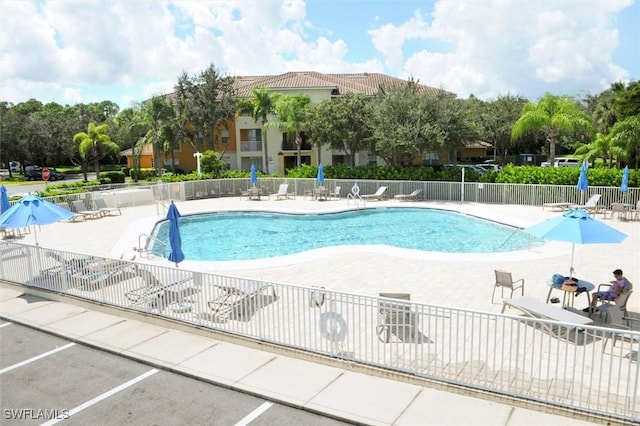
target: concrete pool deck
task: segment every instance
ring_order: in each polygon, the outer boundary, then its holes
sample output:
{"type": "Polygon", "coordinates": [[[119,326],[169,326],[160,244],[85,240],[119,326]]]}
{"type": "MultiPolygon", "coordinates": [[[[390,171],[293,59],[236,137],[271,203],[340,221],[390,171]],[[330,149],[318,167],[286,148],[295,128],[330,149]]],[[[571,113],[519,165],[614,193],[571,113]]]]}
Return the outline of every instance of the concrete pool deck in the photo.
{"type": "MultiPolygon", "coordinates": [[[[412,300],[483,311],[500,312],[501,302],[491,303],[495,268],[510,271],[515,279],[525,278],[525,295],[545,301],[548,290],[547,282],[554,273],[568,274],[571,260],[571,244],[551,241],[530,250],[490,254],[454,254],[416,251],[382,246],[348,246],[321,249],[284,257],[238,262],[211,262],[183,261],[180,268],[280,283],[306,285],[321,285],[329,289],[376,296],[381,292],[410,292],[412,300]]],[[[141,234],[149,234],[157,221],[163,219],[165,213],[156,205],[124,207],[121,214],[94,220],[61,223],[40,227],[38,231],[38,243],[43,247],[103,256],[130,258],[141,234]]],[[[611,281],[613,269],[620,268],[632,283],[640,284],[640,221],[603,220],[603,215],[596,215],[599,219],[628,235],[621,244],[575,245],[574,264],[576,277],[597,284],[611,281]]],[[[367,207],[400,206],[418,206],[453,210],[519,227],[525,227],[559,215],[559,212],[544,211],[541,207],[463,203],[382,201],[365,203],[367,207]]],[[[320,202],[300,197],[293,200],[273,200],[249,201],[244,198],[235,197],[176,202],[182,215],[213,210],[275,210],[293,212],[325,212],[347,208],[346,199],[320,202]]],[[[640,314],[640,297],[630,297],[628,310],[640,314]]],[[[150,259],[138,255],[137,261],[169,265],[174,265],[160,258],[150,259]]],[[[17,241],[35,243],[32,233],[17,241]]],[[[586,306],[586,297],[576,301],[576,307],[586,306]]]]}
{"type": "MultiPolygon", "coordinates": [[[[461,255],[421,252],[383,247],[349,247],[326,249],[281,258],[244,262],[182,262],[179,268],[200,270],[227,275],[299,285],[321,285],[329,289],[372,295],[382,292],[410,292],[412,300],[483,311],[500,312],[501,302],[491,303],[495,268],[505,269],[526,280],[525,294],[544,301],[548,291],[546,282],[553,273],[568,273],[572,244],[549,242],[542,247],[510,253],[461,255]]],[[[210,380],[214,366],[239,362],[238,353],[242,351],[245,360],[267,360],[246,377],[238,380],[237,386],[278,400],[284,393],[292,396],[311,395],[300,407],[325,412],[343,419],[370,424],[418,424],[427,420],[433,424],[485,424],[508,425],[549,424],[588,424],[579,420],[534,411],[522,407],[424,388],[418,389],[414,385],[320,365],[293,358],[270,354],[239,347],[234,349],[199,335],[198,344],[206,345],[205,339],[228,356],[223,359],[203,354],[201,365],[187,359],[190,373],[210,380]],[[315,394],[308,387],[317,380],[326,380],[330,385],[315,394]],[[293,376],[281,384],[272,379],[290,371],[293,376]],[[296,389],[296,374],[302,378],[314,377],[296,389]],[[452,404],[465,410],[440,410],[452,404]],[[389,397],[382,403],[376,391],[389,397]],[[357,401],[352,401],[352,395],[359,395],[357,401]]],[[[42,247],[112,257],[128,256],[142,234],[149,234],[154,224],[165,215],[154,205],[122,208],[122,216],[112,216],[85,222],[65,222],[38,228],[38,241],[42,247]]],[[[111,335],[111,340],[98,341],[95,335],[104,334],[104,315],[86,308],[64,307],[46,301],[26,307],[15,290],[1,290],[0,316],[19,322],[27,317],[26,324],[63,335],[67,333],[80,341],[113,349],[119,338],[111,335]],[[73,323],[83,323],[84,337],[65,329],[57,315],[73,310],[87,319],[73,323]],[[94,315],[98,319],[94,330],[88,325],[94,315]],[[49,315],[34,315],[38,310],[49,315]]],[[[575,275],[596,284],[610,281],[612,269],[621,268],[632,282],[640,283],[640,222],[622,222],[604,219],[606,223],[629,235],[621,244],[575,246],[575,275]]],[[[248,201],[240,198],[220,198],[176,203],[182,214],[216,210],[273,210],[303,212],[329,211],[348,207],[346,200],[319,202],[305,199],[248,201]]],[[[367,202],[367,206],[415,206],[450,209],[520,227],[537,223],[561,213],[543,211],[541,207],[428,202],[367,202]]],[[[176,351],[190,352],[189,345],[167,345],[159,336],[155,347],[146,335],[138,342],[127,342],[129,352],[135,352],[135,345],[144,346],[147,356],[140,360],[169,365],[171,360],[162,360],[163,356],[177,357],[176,351]]],[[[631,296],[628,306],[630,313],[640,313],[640,301],[631,296]]],[[[147,259],[138,255],[138,261],[173,265],[162,259],[147,259]]],[[[130,330],[146,328],[126,318],[130,330]]],[[[157,333],[181,333],[167,325],[157,333]]],[[[17,241],[34,244],[33,233],[17,241]]],[[[586,297],[576,299],[576,307],[582,307],[586,297]]],[[[180,364],[170,365],[178,371],[187,367],[180,364]]],[[[185,342],[193,342],[195,337],[182,336],[185,342]]]]}

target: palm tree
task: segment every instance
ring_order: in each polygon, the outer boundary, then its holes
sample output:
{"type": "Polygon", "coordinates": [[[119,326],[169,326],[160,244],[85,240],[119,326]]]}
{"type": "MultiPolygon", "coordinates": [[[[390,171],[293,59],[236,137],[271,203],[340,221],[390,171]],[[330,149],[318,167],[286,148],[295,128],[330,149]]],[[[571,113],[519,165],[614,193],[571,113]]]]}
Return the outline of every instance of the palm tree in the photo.
{"type": "Polygon", "coordinates": [[[75,134],[73,138],[74,143],[79,143],[78,147],[80,156],[83,162],[83,168],[84,180],[87,181],[87,173],[85,165],[93,159],[94,165],[97,179],[100,173],[99,161],[108,154],[112,153],[117,156],[120,152],[120,147],[110,139],[106,133],[109,127],[106,123],[100,125],[90,122],[88,125],[88,131],[75,134]]]}
{"type": "Polygon", "coordinates": [[[592,162],[597,157],[602,158],[604,164],[607,165],[607,161],[609,168],[613,167],[614,157],[617,157],[617,153],[618,149],[612,145],[610,136],[597,133],[593,141],[588,144],[583,144],[575,150],[574,154],[582,156],[592,162]]]}
{"type": "Polygon", "coordinates": [[[160,177],[161,171],[161,154],[165,152],[166,139],[167,134],[166,129],[175,115],[173,105],[166,100],[163,96],[156,96],[151,99],[143,103],[141,113],[143,122],[149,127],[144,139],[153,146],[154,165],[156,170],[156,175],[160,177]]]}
{"type": "Polygon", "coordinates": [[[293,136],[297,147],[297,166],[301,166],[301,148],[303,140],[302,134],[308,108],[311,102],[309,95],[299,95],[297,96],[281,96],[276,99],[275,103],[276,121],[268,124],[267,127],[277,127],[288,135],[293,136]]]}
{"type": "Polygon", "coordinates": [[[275,110],[275,102],[278,97],[278,94],[270,94],[266,87],[252,89],[252,96],[248,98],[241,100],[238,105],[241,112],[250,114],[256,123],[260,120],[263,129],[262,134],[263,158],[263,166],[265,174],[269,174],[268,163],[268,151],[266,125],[268,121],[268,115],[273,113],[275,110]]]}
{"type": "Polygon", "coordinates": [[[613,146],[619,148],[621,151],[621,156],[624,157],[627,162],[635,161],[635,169],[638,169],[640,162],[640,114],[636,114],[616,123],[611,130],[610,136],[613,146]]]}
{"type": "Polygon", "coordinates": [[[580,129],[591,134],[594,130],[589,117],[572,98],[567,96],[559,97],[547,93],[535,104],[530,102],[525,105],[520,116],[515,123],[512,130],[511,137],[513,142],[528,133],[534,131],[545,130],[546,137],[549,144],[549,160],[550,164],[554,164],[556,143],[560,140],[561,135],[567,133],[573,134],[580,129]]]}

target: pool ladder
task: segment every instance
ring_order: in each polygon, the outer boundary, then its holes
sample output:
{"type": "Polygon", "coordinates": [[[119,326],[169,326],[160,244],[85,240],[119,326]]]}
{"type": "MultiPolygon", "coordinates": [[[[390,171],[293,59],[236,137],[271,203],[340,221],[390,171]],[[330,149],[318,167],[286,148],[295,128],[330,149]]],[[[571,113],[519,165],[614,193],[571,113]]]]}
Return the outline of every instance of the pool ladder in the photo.
{"type": "Polygon", "coordinates": [[[136,250],[142,255],[145,254],[149,255],[153,251],[149,247],[149,243],[152,242],[157,243],[161,245],[163,249],[163,256],[165,256],[169,247],[167,243],[153,236],[148,235],[143,233],[139,235],[138,240],[138,246],[136,250]],[[144,246],[142,242],[143,237],[144,239],[144,246]]]}

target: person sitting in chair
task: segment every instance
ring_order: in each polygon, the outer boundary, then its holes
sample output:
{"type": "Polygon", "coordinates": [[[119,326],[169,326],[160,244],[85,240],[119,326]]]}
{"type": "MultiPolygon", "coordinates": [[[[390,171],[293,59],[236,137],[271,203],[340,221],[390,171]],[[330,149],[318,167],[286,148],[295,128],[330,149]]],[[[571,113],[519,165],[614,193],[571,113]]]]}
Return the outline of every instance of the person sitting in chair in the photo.
{"type": "Polygon", "coordinates": [[[612,272],[616,280],[610,281],[611,285],[607,291],[599,291],[592,294],[592,299],[589,307],[583,309],[584,313],[594,309],[598,300],[615,301],[619,297],[621,293],[632,290],[632,284],[627,278],[623,276],[623,272],[621,269],[617,269],[612,272]]]}

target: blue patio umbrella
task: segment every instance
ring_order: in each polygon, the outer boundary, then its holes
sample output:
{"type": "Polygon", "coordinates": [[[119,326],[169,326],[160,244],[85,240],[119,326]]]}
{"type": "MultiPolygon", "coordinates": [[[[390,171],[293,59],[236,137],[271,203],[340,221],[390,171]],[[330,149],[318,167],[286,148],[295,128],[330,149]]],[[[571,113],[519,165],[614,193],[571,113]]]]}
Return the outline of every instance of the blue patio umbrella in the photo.
{"type": "Polygon", "coordinates": [[[626,166],[623,170],[622,178],[621,182],[620,191],[623,193],[629,192],[628,191],[629,169],[628,166],[626,166]]]}
{"type": "Polygon", "coordinates": [[[250,177],[250,181],[251,185],[255,187],[256,184],[258,179],[257,176],[257,172],[256,168],[254,164],[252,164],[251,166],[250,173],[251,171],[250,177]]]}
{"type": "MultiPolygon", "coordinates": [[[[29,194],[21,199],[14,205],[0,215],[0,226],[7,228],[24,228],[33,225],[45,225],[55,223],[62,220],[67,220],[72,218],[75,214],[67,210],[62,208],[35,195],[29,194]]],[[[34,234],[36,245],[38,245],[37,234],[34,226],[34,234]]]]}
{"type": "Polygon", "coordinates": [[[321,162],[318,167],[317,176],[317,181],[320,186],[323,186],[324,182],[324,175],[323,166],[321,162]]]}
{"type": "Polygon", "coordinates": [[[588,165],[586,160],[584,160],[581,165],[580,169],[580,173],[577,185],[577,189],[582,192],[581,193],[581,204],[583,204],[585,190],[586,192],[588,188],[588,184],[587,175],[588,165]]]}
{"type": "Polygon", "coordinates": [[[540,239],[557,241],[572,242],[570,277],[574,271],[573,265],[575,244],[595,244],[618,243],[623,241],[627,235],[608,225],[592,217],[585,211],[581,209],[573,209],[566,212],[561,215],[524,229],[524,231],[540,239]]]}
{"type": "Polygon", "coordinates": [[[6,211],[11,207],[10,204],[9,199],[6,188],[3,184],[1,187],[0,185],[0,213],[2,213],[6,211]]]}
{"type": "Polygon", "coordinates": [[[167,218],[169,221],[169,236],[170,252],[168,258],[169,261],[175,262],[176,266],[186,258],[181,248],[182,243],[179,226],[179,219],[181,216],[177,208],[172,201],[168,209],[167,218]]]}

